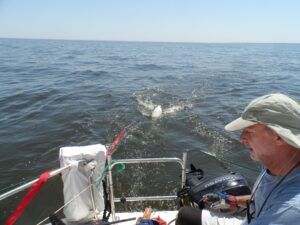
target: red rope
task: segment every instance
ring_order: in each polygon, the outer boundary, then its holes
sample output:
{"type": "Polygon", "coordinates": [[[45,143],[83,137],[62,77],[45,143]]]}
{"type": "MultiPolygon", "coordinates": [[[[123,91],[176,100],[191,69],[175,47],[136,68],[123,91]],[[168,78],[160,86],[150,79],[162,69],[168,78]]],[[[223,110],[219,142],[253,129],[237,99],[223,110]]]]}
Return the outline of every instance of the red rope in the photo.
{"type": "MultiPolygon", "coordinates": [[[[32,200],[46,181],[48,180],[50,173],[49,171],[42,174],[37,182],[35,182],[26,194],[25,196],[19,204],[14,212],[6,222],[5,225],[13,225],[23,212],[28,206],[28,205],[32,200]]],[[[108,155],[112,155],[116,149],[117,146],[123,137],[126,131],[126,128],[124,128],[117,136],[113,142],[110,149],[108,151],[108,155]]]]}
{"type": "Polygon", "coordinates": [[[6,222],[5,225],[13,225],[23,212],[28,206],[28,205],[32,200],[38,192],[43,185],[48,179],[50,174],[50,171],[49,171],[42,173],[39,179],[35,182],[26,194],[22,200],[19,204],[14,212],[6,222]]]}
{"type": "Polygon", "coordinates": [[[122,130],[117,136],[113,142],[110,149],[109,149],[107,154],[110,155],[112,155],[114,152],[117,146],[123,137],[126,131],[126,128],[123,128],[122,130]]]}

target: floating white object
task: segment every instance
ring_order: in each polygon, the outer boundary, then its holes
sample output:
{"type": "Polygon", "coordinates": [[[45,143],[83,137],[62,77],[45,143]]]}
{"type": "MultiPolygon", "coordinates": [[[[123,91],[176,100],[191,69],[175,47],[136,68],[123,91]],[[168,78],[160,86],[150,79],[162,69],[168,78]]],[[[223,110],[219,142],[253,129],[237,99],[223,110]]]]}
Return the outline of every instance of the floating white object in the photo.
{"type": "Polygon", "coordinates": [[[162,109],[161,105],[157,105],[159,106],[156,106],[152,113],[151,117],[154,119],[160,118],[162,115],[162,109]]]}

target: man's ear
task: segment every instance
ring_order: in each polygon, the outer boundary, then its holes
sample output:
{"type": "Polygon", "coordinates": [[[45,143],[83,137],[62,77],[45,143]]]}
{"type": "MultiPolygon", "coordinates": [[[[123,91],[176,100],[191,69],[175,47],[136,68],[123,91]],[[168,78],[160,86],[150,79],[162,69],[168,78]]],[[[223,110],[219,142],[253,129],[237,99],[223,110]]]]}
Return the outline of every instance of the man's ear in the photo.
{"type": "Polygon", "coordinates": [[[284,143],[285,145],[285,142],[280,136],[276,134],[277,138],[276,136],[275,144],[279,146],[283,145],[284,143]]]}
{"type": "Polygon", "coordinates": [[[268,129],[269,133],[274,137],[272,138],[277,146],[280,146],[284,144],[285,142],[274,130],[270,129],[269,130],[268,129]]]}

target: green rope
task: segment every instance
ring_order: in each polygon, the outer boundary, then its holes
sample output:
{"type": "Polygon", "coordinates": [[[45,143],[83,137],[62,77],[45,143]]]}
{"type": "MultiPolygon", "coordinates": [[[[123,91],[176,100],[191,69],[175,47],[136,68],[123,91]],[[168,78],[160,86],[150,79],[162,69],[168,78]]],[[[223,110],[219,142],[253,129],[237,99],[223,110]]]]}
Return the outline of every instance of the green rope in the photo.
{"type": "Polygon", "coordinates": [[[155,208],[153,208],[153,216],[158,210],[155,208]]]}
{"type": "MultiPolygon", "coordinates": [[[[110,165],[111,165],[117,161],[115,160],[110,160],[103,170],[96,182],[96,187],[98,188],[103,180],[105,176],[109,169],[110,165]]],[[[125,164],[123,163],[117,165],[116,173],[119,173],[123,171],[124,169],[125,171],[125,164]]]]}
{"type": "Polygon", "coordinates": [[[125,167],[126,168],[124,163],[119,164],[117,166],[116,173],[119,173],[123,171],[124,169],[125,171],[125,167]]]}

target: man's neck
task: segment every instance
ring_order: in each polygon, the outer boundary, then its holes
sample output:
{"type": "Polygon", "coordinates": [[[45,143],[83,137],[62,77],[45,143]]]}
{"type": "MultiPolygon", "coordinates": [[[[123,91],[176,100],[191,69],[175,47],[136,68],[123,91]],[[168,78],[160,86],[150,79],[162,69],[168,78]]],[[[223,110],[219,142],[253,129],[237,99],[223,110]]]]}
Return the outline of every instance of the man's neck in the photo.
{"type": "Polygon", "coordinates": [[[300,153],[298,152],[297,152],[293,154],[290,154],[287,158],[286,155],[278,155],[275,160],[274,160],[270,163],[267,165],[265,165],[267,169],[271,172],[272,175],[279,176],[283,176],[287,175],[290,171],[299,166],[300,166],[300,153]]]}

